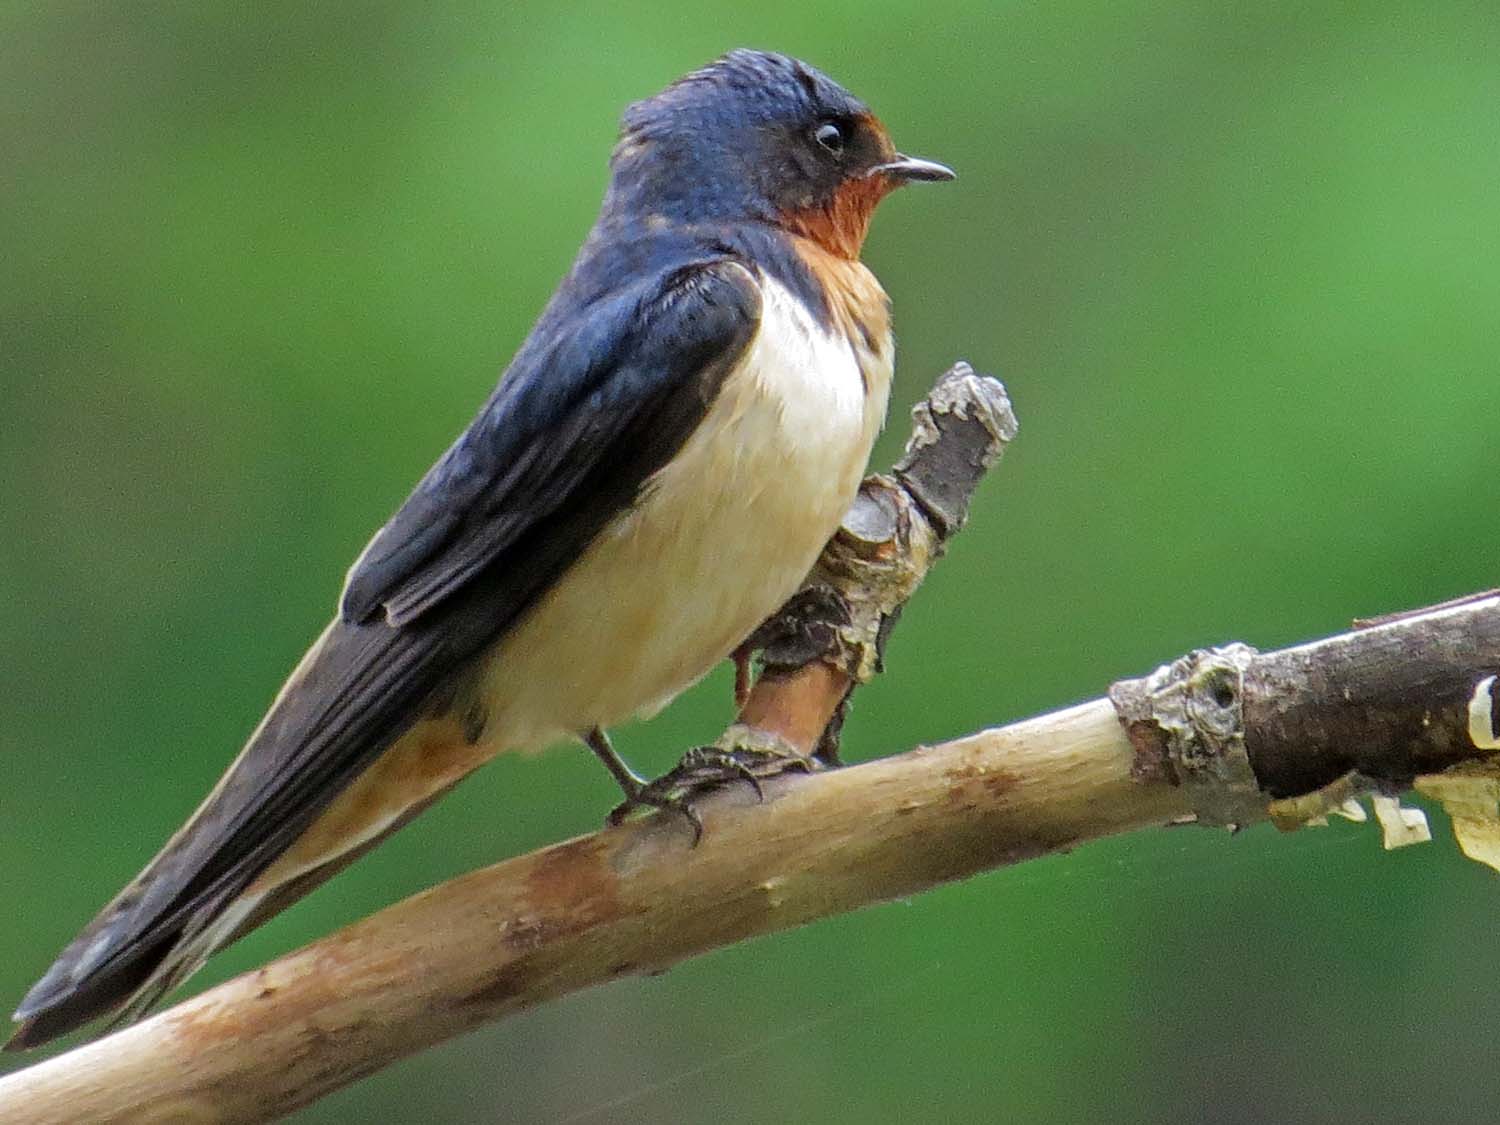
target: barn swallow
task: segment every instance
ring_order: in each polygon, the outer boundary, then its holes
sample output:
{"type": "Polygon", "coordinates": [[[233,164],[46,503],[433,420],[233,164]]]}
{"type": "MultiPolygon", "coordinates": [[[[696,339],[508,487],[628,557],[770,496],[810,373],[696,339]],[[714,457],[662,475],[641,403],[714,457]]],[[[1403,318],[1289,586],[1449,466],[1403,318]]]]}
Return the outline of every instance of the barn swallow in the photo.
{"type": "Polygon", "coordinates": [[[577,258],[483,408],[351,566],[335,617],[299,664],[227,773],[160,853],[74,940],[20,1003],[11,1049],[33,1047],[107,1013],[119,1024],[139,1017],[219,950],[301,897],[398,829],[494,754],[582,738],[633,800],[644,786],[609,749],[605,728],[656,711],[722,661],[798,588],[852,500],[885,415],[894,359],[887,294],[858,258],[875,206],[900,184],[952,179],[946,166],[900,154],[867,106],[810,65],[776,54],[738,49],[625,110],[600,213],[577,258]]]}

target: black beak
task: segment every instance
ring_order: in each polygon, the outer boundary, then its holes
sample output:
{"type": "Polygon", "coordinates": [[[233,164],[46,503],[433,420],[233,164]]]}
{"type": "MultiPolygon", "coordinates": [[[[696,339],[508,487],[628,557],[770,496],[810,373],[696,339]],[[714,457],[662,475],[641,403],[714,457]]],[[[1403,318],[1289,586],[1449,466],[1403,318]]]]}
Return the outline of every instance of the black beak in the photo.
{"type": "Polygon", "coordinates": [[[955,179],[956,175],[951,169],[942,164],[897,153],[894,160],[874,166],[866,175],[883,174],[903,181],[912,182],[918,181],[935,182],[949,181],[955,179]]]}

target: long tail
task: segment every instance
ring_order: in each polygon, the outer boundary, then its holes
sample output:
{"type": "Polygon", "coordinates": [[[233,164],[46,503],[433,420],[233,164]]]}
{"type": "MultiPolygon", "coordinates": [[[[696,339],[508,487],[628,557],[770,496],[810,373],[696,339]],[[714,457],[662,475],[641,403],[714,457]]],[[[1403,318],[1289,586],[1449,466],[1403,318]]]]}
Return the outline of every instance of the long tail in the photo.
{"type": "MultiPolygon", "coordinates": [[[[3,1048],[11,1051],[33,1048],[108,1013],[117,1013],[111,1028],[140,1018],[169,991],[197,970],[214,950],[227,943],[219,927],[206,916],[197,924],[143,947],[127,961],[114,965],[97,965],[95,953],[106,946],[118,923],[130,913],[132,905],[150,884],[152,871],[149,866],[83,931],[23,999],[13,1017],[21,1022],[3,1048]]],[[[228,920],[232,913],[215,911],[216,916],[228,920]]]]}
{"type": "MultiPolygon", "coordinates": [[[[132,973],[90,973],[86,962],[69,962],[65,954],[25,997],[15,1014],[19,1025],[1,1050],[18,1051],[39,1046],[99,1018],[108,1017],[104,1031],[113,1031],[142,1019],[205,964],[209,958],[295,903],[384,841],[453,788],[459,778],[436,791],[361,843],[282,883],[264,890],[254,888],[220,909],[195,920],[175,938],[139,959],[132,973]],[[53,976],[63,972],[80,977],[62,1001],[37,1005],[34,1011],[27,1010],[34,996],[46,997],[54,985],[53,976]]],[[[151,879],[153,863],[90,924],[73,945],[82,945],[91,934],[105,932],[151,879]]]]}
{"type": "Polygon", "coordinates": [[[119,1023],[137,1019],[200,967],[209,956],[306,894],[425,808],[486,757],[474,723],[452,716],[465,703],[453,688],[435,699],[431,685],[448,660],[432,635],[335,622],[311,649],[220,784],[147,867],[72,941],[19,1005],[14,1017],[20,1024],[5,1049],[30,1048],[112,1012],[119,1023]]]}

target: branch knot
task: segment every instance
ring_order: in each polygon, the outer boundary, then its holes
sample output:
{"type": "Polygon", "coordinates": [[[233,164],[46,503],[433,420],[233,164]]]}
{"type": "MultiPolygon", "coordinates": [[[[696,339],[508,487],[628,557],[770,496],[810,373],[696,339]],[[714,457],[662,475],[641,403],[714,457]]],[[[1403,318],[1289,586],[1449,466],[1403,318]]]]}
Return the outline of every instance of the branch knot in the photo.
{"type": "Polygon", "coordinates": [[[1264,817],[1266,802],[1251,767],[1244,740],[1244,675],[1258,651],[1247,645],[1235,643],[1220,647],[1194,651],[1140,679],[1120,681],[1111,686],[1109,696],[1136,752],[1135,776],[1140,780],[1165,779],[1189,791],[1199,823],[1236,826],[1264,817]]]}

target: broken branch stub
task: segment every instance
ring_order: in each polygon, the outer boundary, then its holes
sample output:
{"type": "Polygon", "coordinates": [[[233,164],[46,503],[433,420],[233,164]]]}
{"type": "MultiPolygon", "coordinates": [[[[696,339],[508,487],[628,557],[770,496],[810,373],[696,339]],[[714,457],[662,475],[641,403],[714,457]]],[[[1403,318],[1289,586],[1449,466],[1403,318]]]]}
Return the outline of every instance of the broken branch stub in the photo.
{"type": "Polygon", "coordinates": [[[751,637],[750,646],[760,652],[762,673],[738,720],[718,742],[724,748],[761,745],[768,739],[803,754],[836,761],[838,734],[849,692],[881,671],[886,642],[903,608],[949,540],[966,522],[969,502],[979,482],[1017,433],[1018,425],[1003,384],[960,362],[939,378],[930,394],[912,409],[913,432],[891,475],[874,475],[864,480],[856,499],[801,590],[751,637]]]}

